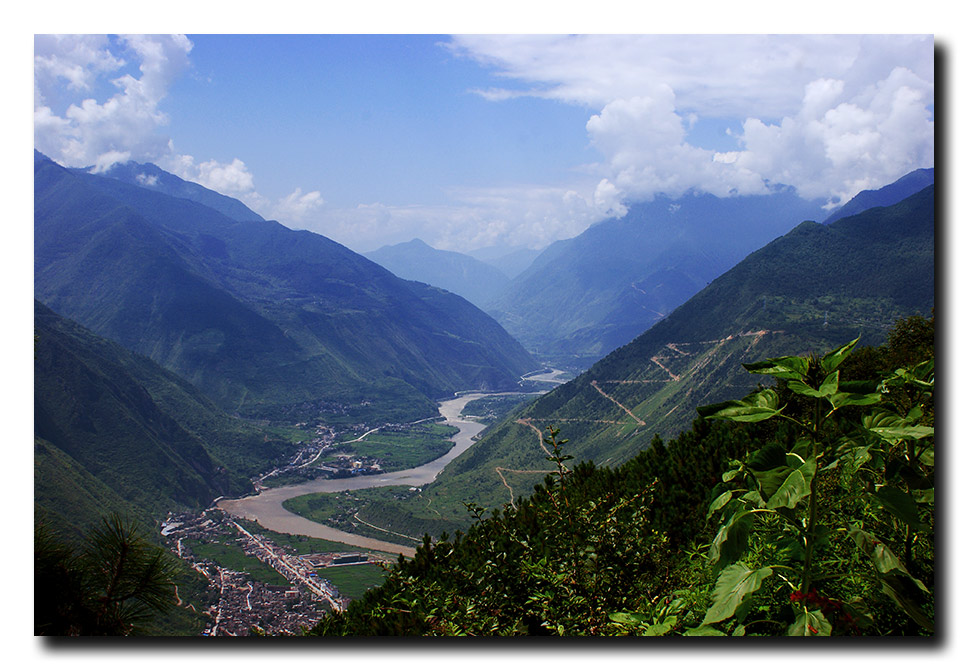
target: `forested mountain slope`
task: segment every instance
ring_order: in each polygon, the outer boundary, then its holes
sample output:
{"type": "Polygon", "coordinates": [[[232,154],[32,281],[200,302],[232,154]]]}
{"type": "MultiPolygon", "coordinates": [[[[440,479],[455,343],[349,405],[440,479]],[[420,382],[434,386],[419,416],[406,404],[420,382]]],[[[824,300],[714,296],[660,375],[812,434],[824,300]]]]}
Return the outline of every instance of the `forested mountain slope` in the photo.
{"type": "Polygon", "coordinates": [[[222,413],[196,389],[143,356],[136,355],[35,303],[34,425],[35,506],[58,527],[80,529],[112,510],[142,520],[149,528],[169,510],[208,505],[218,495],[241,495],[253,489],[246,475],[259,471],[279,456],[284,443],[260,430],[222,413]]]}
{"type": "Polygon", "coordinates": [[[35,161],[35,295],[52,309],[184,376],[227,411],[268,419],[301,420],[417,419],[436,412],[432,399],[458,390],[512,388],[521,374],[535,367],[533,359],[492,319],[460,297],[432,287],[403,280],[327,238],[266,221],[239,222],[201,204],[112,179],[69,171],[38,155],[35,161]]]}
{"type": "Polygon", "coordinates": [[[433,543],[428,536],[411,561],[401,558],[384,583],[342,611],[327,615],[310,633],[316,635],[514,636],[519,635],[598,636],[930,636],[935,632],[934,321],[917,316],[898,321],[885,346],[857,348],[852,341],[811,358],[786,356],[759,363],[757,377],[767,388],[746,399],[706,408],[691,429],[668,441],[655,437],[647,449],[620,466],[603,468],[568,460],[574,445],[553,432],[544,435],[551,473],[533,491],[489,515],[475,508],[475,522],[465,531],[433,543]]]}
{"type": "Polygon", "coordinates": [[[576,459],[615,466],[647,448],[656,433],[669,439],[690,426],[698,406],[745,395],[756,383],[740,364],[774,356],[824,351],[860,336],[862,344],[878,345],[896,320],[911,314],[929,315],[934,307],[934,186],[930,187],[891,207],[871,209],[827,226],[808,221],[748,257],[632,342],[608,355],[580,376],[535,401],[489,431],[472,449],[457,459],[422,494],[421,503],[435,506],[442,515],[466,519],[459,501],[472,501],[489,507],[528,494],[549,468],[538,432],[550,425],[558,427],[576,459]]]}

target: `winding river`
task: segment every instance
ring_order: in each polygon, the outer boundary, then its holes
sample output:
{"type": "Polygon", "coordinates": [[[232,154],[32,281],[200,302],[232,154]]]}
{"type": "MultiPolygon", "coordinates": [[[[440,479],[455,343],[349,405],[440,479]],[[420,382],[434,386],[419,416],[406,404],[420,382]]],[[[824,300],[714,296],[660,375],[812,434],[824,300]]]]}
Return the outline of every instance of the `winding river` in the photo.
{"type": "Polygon", "coordinates": [[[264,490],[256,495],[238,499],[223,499],[218,502],[218,507],[234,516],[255,521],[269,530],[335,541],[358,547],[412,557],[415,553],[415,546],[400,545],[350,533],[315,522],[288,511],[283,506],[284,500],[312,493],[329,493],[397,485],[421,486],[432,482],[445,466],[471,446],[474,438],[486,427],[481,423],[459,419],[460,413],[468,402],[489,395],[504,395],[500,394],[472,393],[439,403],[439,409],[447,424],[458,428],[459,432],[451,438],[455,446],[438,459],[411,469],[343,479],[324,479],[264,490]]]}

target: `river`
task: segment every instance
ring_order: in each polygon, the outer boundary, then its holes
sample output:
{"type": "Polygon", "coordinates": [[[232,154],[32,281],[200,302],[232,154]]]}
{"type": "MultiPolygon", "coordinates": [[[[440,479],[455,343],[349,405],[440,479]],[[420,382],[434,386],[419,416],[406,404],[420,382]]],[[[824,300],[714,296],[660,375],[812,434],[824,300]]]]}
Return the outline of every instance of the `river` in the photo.
{"type": "Polygon", "coordinates": [[[436,460],[411,469],[342,479],[321,479],[293,485],[263,490],[259,494],[239,499],[223,499],[218,502],[218,507],[234,516],[255,521],[267,529],[282,533],[296,534],[335,541],[368,549],[413,557],[416,547],[392,543],[350,533],[315,522],[288,511],[283,506],[284,500],[312,493],[328,493],[398,485],[421,486],[432,482],[445,466],[471,446],[474,438],[484,429],[484,424],[460,419],[460,413],[468,402],[485,396],[501,394],[471,393],[439,403],[439,411],[445,418],[445,423],[460,429],[451,439],[455,444],[448,452],[436,460]]]}

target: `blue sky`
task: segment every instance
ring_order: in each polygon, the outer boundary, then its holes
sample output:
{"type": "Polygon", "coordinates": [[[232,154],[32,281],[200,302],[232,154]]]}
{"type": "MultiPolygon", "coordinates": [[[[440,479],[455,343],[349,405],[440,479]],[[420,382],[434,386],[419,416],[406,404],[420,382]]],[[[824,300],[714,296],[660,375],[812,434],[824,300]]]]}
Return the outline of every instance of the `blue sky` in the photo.
{"type": "Polygon", "coordinates": [[[494,245],[539,247],[577,234],[604,216],[621,216],[629,203],[663,193],[676,196],[693,189],[721,195],[760,193],[779,183],[794,186],[802,195],[835,204],[866,188],[878,188],[915,168],[934,166],[934,45],[932,36],[600,35],[123,35],[37,36],[34,43],[34,144],[60,163],[102,169],[119,160],[147,161],[243,201],[265,217],[324,234],[360,252],[419,237],[436,247],[464,251],[494,245]]]}

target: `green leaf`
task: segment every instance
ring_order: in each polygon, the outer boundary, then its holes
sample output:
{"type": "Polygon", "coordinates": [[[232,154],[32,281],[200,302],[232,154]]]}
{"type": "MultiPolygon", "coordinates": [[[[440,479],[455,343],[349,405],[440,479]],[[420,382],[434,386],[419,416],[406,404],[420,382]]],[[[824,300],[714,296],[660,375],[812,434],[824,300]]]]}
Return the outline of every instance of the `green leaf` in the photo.
{"type": "Polygon", "coordinates": [[[764,471],[751,470],[758,483],[761,493],[764,499],[768,499],[773,496],[787,478],[792,469],[788,466],[784,465],[783,466],[764,471]]]}
{"type": "Polygon", "coordinates": [[[746,550],[749,536],[753,520],[751,511],[741,510],[733,515],[726,523],[721,526],[709,549],[709,560],[715,567],[731,563],[738,559],[746,550]]]}
{"type": "Polygon", "coordinates": [[[925,526],[920,520],[918,513],[917,504],[910,494],[891,486],[884,485],[873,494],[874,499],[885,509],[902,522],[916,529],[921,529],[925,526]]]}
{"type": "Polygon", "coordinates": [[[663,636],[667,633],[674,627],[678,620],[677,616],[673,615],[665,618],[662,622],[651,625],[643,632],[643,636],[663,636]]]}
{"type": "Polygon", "coordinates": [[[832,372],[837,369],[843,360],[848,356],[850,352],[860,339],[860,335],[850,342],[824,355],[821,361],[821,366],[824,371],[828,373],[832,372]]]}
{"type": "Polygon", "coordinates": [[[863,418],[863,427],[881,439],[891,442],[895,442],[905,439],[920,439],[933,436],[934,430],[933,426],[911,425],[907,419],[893,412],[884,410],[863,418]]]}
{"type": "Polygon", "coordinates": [[[809,610],[802,608],[793,624],[787,629],[787,636],[830,636],[832,630],[832,626],[826,619],[820,610],[809,610]]]}
{"type": "Polygon", "coordinates": [[[829,401],[833,407],[838,408],[846,406],[865,406],[879,403],[882,399],[882,395],[878,393],[857,393],[839,392],[829,396],[829,401]]]}
{"type": "Polygon", "coordinates": [[[740,400],[732,400],[707,406],[699,407],[697,411],[701,417],[708,419],[726,419],[739,422],[758,422],[771,418],[779,413],[779,397],[773,389],[765,389],[751,394],[740,400]]]}
{"type": "Polygon", "coordinates": [[[890,549],[871,534],[855,526],[850,526],[849,535],[855,542],[861,551],[871,559],[876,569],[882,575],[895,574],[904,575],[921,590],[927,594],[928,590],[921,581],[911,576],[890,549]]]}
{"type": "Polygon", "coordinates": [[[793,509],[799,501],[810,494],[810,484],[816,472],[817,463],[815,458],[811,457],[798,468],[789,474],[773,496],[767,501],[767,509],[777,509],[783,507],[793,509]]]}
{"type": "Polygon", "coordinates": [[[697,627],[686,629],[683,633],[684,636],[726,636],[726,634],[708,625],[702,625],[697,627]]]}
{"type": "Polygon", "coordinates": [[[764,579],[772,575],[772,570],[768,568],[761,568],[757,570],[752,570],[745,564],[740,561],[723,569],[714,588],[712,604],[707,611],[703,621],[703,625],[719,622],[732,616],[744,598],[758,590],[761,586],[764,579]]]}
{"type": "Polygon", "coordinates": [[[742,364],[750,373],[757,374],[767,374],[782,379],[789,379],[802,380],[805,376],[808,370],[809,364],[808,360],[800,357],[791,356],[770,359],[750,364],[742,364]]]}
{"type": "Polygon", "coordinates": [[[821,384],[819,389],[815,389],[803,382],[798,380],[791,380],[787,381],[787,387],[793,392],[804,396],[816,398],[830,397],[836,394],[839,388],[839,371],[834,371],[828,375],[821,384]]]}
{"type": "Polygon", "coordinates": [[[787,385],[788,389],[799,395],[816,398],[823,397],[820,391],[811,387],[805,383],[797,380],[788,380],[787,385]]]}
{"type": "Polygon", "coordinates": [[[637,627],[648,624],[651,620],[647,615],[639,613],[618,612],[608,614],[610,620],[623,625],[631,627],[637,627]]]}
{"type": "Polygon", "coordinates": [[[731,491],[727,491],[716,498],[709,506],[707,516],[706,515],[707,520],[711,517],[713,513],[717,511],[725,505],[732,498],[733,492],[731,491]]]}

